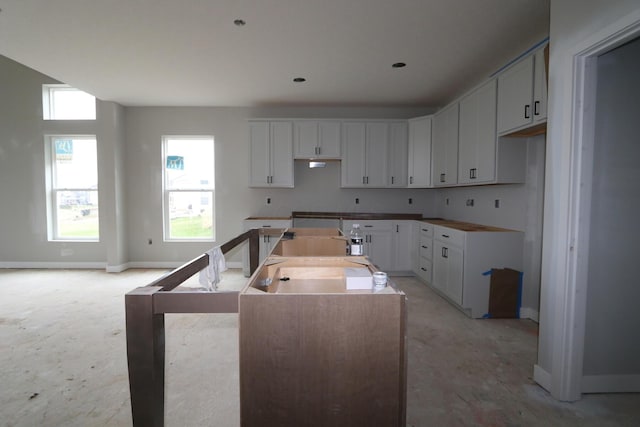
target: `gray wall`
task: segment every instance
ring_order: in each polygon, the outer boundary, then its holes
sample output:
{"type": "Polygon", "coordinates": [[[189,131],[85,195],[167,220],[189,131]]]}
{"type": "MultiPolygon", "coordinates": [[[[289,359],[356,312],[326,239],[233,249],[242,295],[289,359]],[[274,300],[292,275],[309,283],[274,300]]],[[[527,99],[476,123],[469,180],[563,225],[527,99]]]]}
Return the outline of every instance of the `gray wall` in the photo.
{"type": "Polygon", "coordinates": [[[586,320],[583,369],[585,375],[640,375],[640,341],[637,336],[640,329],[640,314],[636,308],[640,299],[640,283],[637,272],[637,246],[640,239],[640,223],[637,216],[640,211],[640,139],[638,135],[637,122],[640,109],[640,38],[598,58],[598,73],[592,194],[586,320]]]}

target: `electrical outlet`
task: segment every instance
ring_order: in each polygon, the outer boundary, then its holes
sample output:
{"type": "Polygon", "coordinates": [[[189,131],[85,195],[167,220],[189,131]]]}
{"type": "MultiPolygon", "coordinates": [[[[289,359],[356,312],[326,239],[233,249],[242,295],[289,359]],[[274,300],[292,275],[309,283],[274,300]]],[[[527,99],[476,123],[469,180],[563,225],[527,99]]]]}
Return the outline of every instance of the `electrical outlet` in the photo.
{"type": "Polygon", "coordinates": [[[413,202],[412,198],[409,198],[408,200],[408,204],[411,205],[413,202]]]}
{"type": "Polygon", "coordinates": [[[466,202],[466,206],[473,207],[474,205],[474,199],[467,199],[466,202]]]}
{"type": "Polygon", "coordinates": [[[494,203],[494,207],[497,208],[501,207],[500,206],[500,201],[499,199],[495,199],[494,203]]]}
{"type": "Polygon", "coordinates": [[[271,203],[271,199],[272,198],[268,197],[266,199],[266,205],[270,205],[271,203]]]}
{"type": "Polygon", "coordinates": [[[359,198],[355,198],[355,204],[359,204],[359,198]]]}

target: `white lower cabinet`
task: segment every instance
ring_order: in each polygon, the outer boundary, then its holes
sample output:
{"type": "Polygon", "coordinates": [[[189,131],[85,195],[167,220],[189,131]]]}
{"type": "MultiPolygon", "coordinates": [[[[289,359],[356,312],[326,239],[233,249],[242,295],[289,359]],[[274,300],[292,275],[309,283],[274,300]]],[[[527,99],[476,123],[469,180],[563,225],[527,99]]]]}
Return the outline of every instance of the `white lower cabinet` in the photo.
{"type": "Polygon", "coordinates": [[[412,221],[404,220],[400,221],[388,220],[343,220],[343,233],[348,236],[352,228],[352,224],[360,224],[360,229],[364,237],[364,254],[369,257],[370,261],[374,264],[381,270],[387,272],[398,272],[405,273],[411,271],[412,248],[411,227],[412,221]]]}
{"type": "Polygon", "coordinates": [[[475,318],[480,318],[487,314],[489,305],[490,275],[485,273],[490,272],[492,268],[509,268],[522,271],[523,261],[524,232],[506,230],[490,227],[466,225],[466,229],[473,231],[465,231],[440,225],[434,225],[433,234],[433,271],[431,285],[451,302],[460,308],[469,316],[475,318]]]}
{"type": "MultiPolygon", "coordinates": [[[[289,219],[276,219],[266,218],[264,219],[247,219],[243,221],[244,232],[254,228],[269,228],[283,230],[292,227],[292,221],[289,219]]],[[[274,236],[265,235],[260,236],[259,247],[259,263],[262,263],[271,251],[279,239],[279,236],[274,236]]],[[[243,253],[243,272],[246,278],[250,276],[249,257],[249,245],[246,243],[243,253]]]]}

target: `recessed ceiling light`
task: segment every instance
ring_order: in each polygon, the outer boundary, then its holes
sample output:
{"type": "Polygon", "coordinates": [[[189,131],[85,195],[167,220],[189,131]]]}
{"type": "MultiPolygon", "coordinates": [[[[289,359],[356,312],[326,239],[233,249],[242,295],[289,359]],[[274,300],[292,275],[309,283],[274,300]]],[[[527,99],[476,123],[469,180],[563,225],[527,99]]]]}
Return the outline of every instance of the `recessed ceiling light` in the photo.
{"type": "Polygon", "coordinates": [[[400,62],[399,62],[392,64],[392,67],[395,68],[402,68],[406,66],[406,63],[400,62]]]}
{"type": "Polygon", "coordinates": [[[301,77],[297,77],[292,80],[297,83],[305,82],[306,80],[305,78],[301,77]]]}
{"type": "Polygon", "coordinates": [[[246,25],[246,21],[245,21],[242,19],[236,19],[233,21],[235,25],[240,27],[246,25]]]}

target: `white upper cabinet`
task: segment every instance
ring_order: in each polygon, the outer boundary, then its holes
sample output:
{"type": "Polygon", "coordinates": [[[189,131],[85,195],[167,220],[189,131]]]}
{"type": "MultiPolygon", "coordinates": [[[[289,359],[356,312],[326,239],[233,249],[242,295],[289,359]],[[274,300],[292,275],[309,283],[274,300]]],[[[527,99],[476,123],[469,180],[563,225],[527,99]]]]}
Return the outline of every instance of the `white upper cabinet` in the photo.
{"type": "Polygon", "coordinates": [[[458,183],[464,184],[489,183],[495,181],[496,157],[496,80],[492,79],[461,100],[459,104],[459,150],[458,183]]]}
{"type": "Polygon", "coordinates": [[[506,134],[523,129],[546,120],[547,95],[546,86],[546,69],[543,48],[535,53],[514,64],[498,76],[498,111],[497,124],[498,134],[506,134]]]}
{"type": "Polygon", "coordinates": [[[342,187],[372,187],[381,188],[386,187],[387,175],[389,128],[389,122],[344,122],[342,131],[343,137],[341,170],[342,168],[341,181],[342,187]]]}
{"type": "Polygon", "coordinates": [[[534,86],[533,119],[534,123],[547,121],[547,75],[545,55],[546,49],[541,50],[537,51],[534,57],[534,86]]]}
{"type": "Polygon", "coordinates": [[[294,123],[294,144],[295,150],[294,157],[297,159],[339,159],[341,155],[341,121],[331,120],[296,120],[294,123]]]}
{"type": "Polygon", "coordinates": [[[294,187],[293,170],[293,126],[291,121],[249,121],[250,143],[250,187],[294,187]]]}
{"type": "Polygon", "coordinates": [[[457,102],[436,113],[433,118],[432,149],[432,182],[433,186],[451,186],[457,184],[458,168],[458,145],[459,105],[457,102]]]}
{"type": "Polygon", "coordinates": [[[409,120],[408,125],[408,187],[425,188],[431,186],[431,149],[432,141],[431,137],[432,125],[432,120],[431,116],[427,116],[409,120]]]}
{"type": "Polygon", "coordinates": [[[389,161],[387,183],[387,187],[406,187],[408,175],[408,137],[407,122],[393,122],[389,124],[389,132],[388,155],[389,161]]]}

